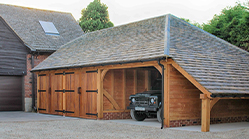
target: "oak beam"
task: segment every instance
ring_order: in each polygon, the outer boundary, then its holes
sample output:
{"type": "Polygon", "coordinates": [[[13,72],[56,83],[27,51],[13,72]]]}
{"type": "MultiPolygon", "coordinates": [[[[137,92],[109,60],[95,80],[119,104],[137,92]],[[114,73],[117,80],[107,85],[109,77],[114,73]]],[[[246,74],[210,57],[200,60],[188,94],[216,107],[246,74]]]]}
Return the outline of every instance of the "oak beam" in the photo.
{"type": "Polygon", "coordinates": [[[198,82],[189,74],[183,69],[175,62],[172,62],[173,67],[175,68],[185,77],[194,85],[204,94],[206,94],[208,98],[211,98],[211,93],[207,90],[198,82]]]}
{"type": "Polygon", "coordinates": [[[119,110],[121,108],[119,106],[112,96],[104,89],[103,88],[103,93],[106,97],[112,104],[116,110],[119,110]]]}
{"type": "Polygon", "coordinates": [[[98,66],[99,69],[117,69],[128,68],[132,68],[145,67],[157,65],[157,61],[150,61],[146,62],[140,62],[132,63],[122,64],[110,65],[102,66],[98,66]]]}
{"type": "Polygon", "coordinates": [[[102,72],[101,76],[101,80],[104,80],[104,78],[106,74],[109,70],[110,69],[104,69],[102,72]]]}
{"type": "Polygon", "coordinates": [[[160,67],[158,64],[156,65],[153,66],[160,72],[161,76],[162,74],[162,70],[161,65],[160,67]]]}
{"type": "Polygon", "coordinates": [[[211,111],[213,107],[220,99],[218,98],[214,98],[216,99],[212,99],[210,102],[210,111],[211,111]]]}

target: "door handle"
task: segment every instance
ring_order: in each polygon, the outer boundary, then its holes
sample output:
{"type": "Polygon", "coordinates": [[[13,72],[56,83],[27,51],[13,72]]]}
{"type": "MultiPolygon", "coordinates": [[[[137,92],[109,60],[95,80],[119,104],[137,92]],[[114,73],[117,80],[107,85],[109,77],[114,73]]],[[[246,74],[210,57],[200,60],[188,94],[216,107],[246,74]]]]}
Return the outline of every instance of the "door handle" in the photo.
{"type": "Polygon", "coordinates": [[[78,94],[81,94],[81,87],[78,87],[78,94]]]}

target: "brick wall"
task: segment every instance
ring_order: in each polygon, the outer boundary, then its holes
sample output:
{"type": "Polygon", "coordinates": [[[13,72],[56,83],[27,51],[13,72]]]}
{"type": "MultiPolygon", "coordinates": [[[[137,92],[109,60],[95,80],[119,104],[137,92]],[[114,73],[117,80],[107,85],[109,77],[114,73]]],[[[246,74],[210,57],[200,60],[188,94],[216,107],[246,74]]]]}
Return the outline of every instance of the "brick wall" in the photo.
{"type": "MultiPolygon", "coordinates": [[[[28,54],[26,58],[27,64],[27,74],[24,78],[24,84],[25,98],[32,98],[32,73],[29,71],[32,69],[31,62],[31,56],[33,55],[29,54],[28,54]]],[[[34,66],[36,66],[41,62],[47,58],[51,53],[47,53],[45,54],[39,55],[35,55],[34,58],[34,66]]],[[[35,76],[35,87],[36,85],[36,74],[35,76]]],[[[36,86],[35,89],[36,91],[36,86]]]]}
{"type": "Polygon", "coordinates": [[[107,120],[122,119],[131,119],[130,112],[111,112],[109,113],[103,113],[103,120],[107,120]]]}
{"type": "MultiPolygon", "coordinates": [[[[216,118],[210,118],[210,124],[214,124],[227,123],[242,122],[249,122],[249,116],[241,116],[237,117],[232,117],[216,118]]],[[[192,119],[190,120],[176,120],[170,121],[170,127],[175,127],[188,126],[197,125],[201,125],[201,119],[192,119]]]]}
{"type": "Polygon", "coordinates": [[[174,120],[170,121],[170,127],[177,127],[186,126],[197,125],[201,125],[201,119],[191,119],[189,120],[174,120]]]}
{"type": "Polygon", "coordinates": [[[210,120],[210,124],[216,124],[223,123],[227,123],[242,122],[249,122],[249,116],[240,116],[236,117],[232,117],[218,118],[211,118],[210,120]]]}

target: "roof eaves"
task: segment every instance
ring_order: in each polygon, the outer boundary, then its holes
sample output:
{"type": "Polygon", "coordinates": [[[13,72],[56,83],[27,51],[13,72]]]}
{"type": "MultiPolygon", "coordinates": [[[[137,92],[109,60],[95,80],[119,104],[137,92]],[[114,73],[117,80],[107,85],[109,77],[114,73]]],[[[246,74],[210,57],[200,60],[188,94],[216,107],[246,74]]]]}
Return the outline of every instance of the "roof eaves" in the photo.
{"type": "Polygon", "coordinates": [[[82,65],[74,66],[58,67],[48,68],[38,69],[36,70],[35,68],[30,71],[33,72],[41,71],[52,70],[64,69],[77,68],[92,67],[100,66],[113,65],[124,64],[133,63],[144,62],[153,61],[166,59],[166,56],[160,56],[152,58],[137,60],[121,61],[112,62],[104,63],[98,63],[94,64],[82,65]]]}

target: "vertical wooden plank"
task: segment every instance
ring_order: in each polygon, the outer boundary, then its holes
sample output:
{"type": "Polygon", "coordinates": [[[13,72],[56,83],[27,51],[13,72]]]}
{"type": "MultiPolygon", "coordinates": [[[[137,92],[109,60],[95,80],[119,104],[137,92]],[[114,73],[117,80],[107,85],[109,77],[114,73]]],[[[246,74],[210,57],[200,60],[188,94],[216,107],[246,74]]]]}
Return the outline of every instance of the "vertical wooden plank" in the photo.
{"type": "MultiPolygon", "coordinates": [[[[63,93],[63,110],[66,110],[66,93],[63,93]]],[[[66,89],[66,77],[67,76],[63,75],[62,82],[62,88],[65,89],[66,89]]],[[[63,113],[63,116],[65,116],[65,113],[63,113]]]]}
{"type": "Polygon", "coordinates": [[[165,64],[164,67],[164,114],[163,112],[164,116],[164,126],[169,127],[170,127],[170,122],[169,107],[169,94],[170,88],[169,84],[170,78],[170,66],[169,64],[165,64]]]}
{"type": "Polygon", "coordinates": [[[85,70],[83,70],[81,74],[81,79],[82,77],[81,82],[82,92],[80,102],[80,116],[82,117],[86,117],[87,101],[87,95],[86,91],[87,87],[87,75],[85,70]]]}
{"type": "MultiPolygon", "coordinates": [[[[40,92],[38,91],[40,88],[40,81],[39,72],[37,75],[37,110],[39,107],[39,100],[40,94],[39,96],[40,92]]],[[[38,109],[37,112],[38,113],[39,113],[38,109]]]]}
{"type": "Polygon", "coordinates": [[[210,128],[210,99],[206,98],[202,99],[202,111],[201,126],[201,131],[204,132],[209,132],[210,128]]]}
{"type": "Polygon", "coordinates": [[[145,88],[147,92],[149,89],[149,71],[147,70],[146,69],[144,73],[145,79],[144,77],[145,81],[145,88]]]}
{"type": "Polygon", "coordinates": [[[137,69],[134,69],[134,94],[138,93],[137,92],[137,69]]]}
{"type": "Polygon", "coordinates": [[[99,69],[97,75],[97,87],[98,91],[97,98],[97,107],[98,119],[102,119],[103,117],[103,80],[101,78],[101,74],[102,70],[99,69]]]}
{"type": "Polygon", "coordinates": [[[51,88],[51,75],[52,74],[48,73],[48,81],[49,79],[48,84],[48,97],[49,95],[48,102],[49,100],[48,107],[48,113],[51,114],[51,108],[52,110],[51,105],[51,97],[52,93],[51,88]]]}
{"type": "Polygon", "coordinates": [[[123,69],[123,104],[125,110],[126,108],[126,69],[123,69]]]}
{"type": "MultiPolygon", "coordinates": [[[[111,70],[111,90],[110,94],[113,98],[114,96],[114,88],[115,90],[114,80],[115,76],[114,78],[114,70],[111,70]]],[[[113,109],[114,109],[113,105],[112,104],[110,108],[113,109]]]]}
{"type": "Polygon", "coordinates": [[[148,70],[148,90],[151,90],[151,72],[152,71],[148,70]]]}

